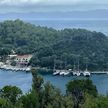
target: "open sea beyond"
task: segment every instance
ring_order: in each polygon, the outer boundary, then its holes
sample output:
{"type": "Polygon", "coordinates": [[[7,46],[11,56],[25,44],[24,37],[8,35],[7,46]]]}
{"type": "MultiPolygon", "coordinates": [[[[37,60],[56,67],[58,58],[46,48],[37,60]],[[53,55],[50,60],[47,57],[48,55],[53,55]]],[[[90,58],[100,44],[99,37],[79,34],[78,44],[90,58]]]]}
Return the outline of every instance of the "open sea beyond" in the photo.
{"type": "Polygon", "coordinates": [[[48,20],[40,19],[42,20],[36,19],[38,20],[26,20],[26,22],[29,22],[36,25],[37,26],[44,26],[51,27],[57,29],[72,28],[80,28],[89,30],[94,31],[101,32],[107,35],[108,35],[108,20],[106,19],[107,20],[103,19],[98,20],[100,19],[46,19],[48,20]]]}

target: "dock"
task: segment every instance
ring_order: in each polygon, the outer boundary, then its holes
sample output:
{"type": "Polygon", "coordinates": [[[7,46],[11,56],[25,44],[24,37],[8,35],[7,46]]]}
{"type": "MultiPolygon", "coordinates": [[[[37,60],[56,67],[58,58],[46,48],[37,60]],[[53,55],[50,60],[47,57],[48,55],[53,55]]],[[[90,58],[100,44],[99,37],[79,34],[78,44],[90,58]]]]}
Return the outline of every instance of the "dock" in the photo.
{"type": "Polygon", "coordinates": [[[15,66],[3,65],[4,66],[0,66],[0,69],[8,70],[17,71],[24,71],[28,72],[32,69],[29,67],[19,67],[15,66]]]}
{"type": "Polygon", "coordinates": [[[93,71],[95,72],[91,72],[91,74],[108,74],[108,71],[93,71]]]}

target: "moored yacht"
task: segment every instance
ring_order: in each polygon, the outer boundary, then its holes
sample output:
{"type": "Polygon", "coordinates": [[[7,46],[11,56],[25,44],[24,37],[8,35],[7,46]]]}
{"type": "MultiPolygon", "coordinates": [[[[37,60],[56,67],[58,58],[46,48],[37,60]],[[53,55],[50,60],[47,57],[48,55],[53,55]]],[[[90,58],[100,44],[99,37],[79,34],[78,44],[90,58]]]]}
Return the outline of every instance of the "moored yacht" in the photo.
{"type": "Polygon", "coordinates": [[[83,74],[84,76],[88,77],[92,74],[86,69],[83,74]]]}
{"type": "Polygon", "coordinates": [[[75,74],[78,76],[82,75],[81,74],[79,71],[75,74]]]}
{"type": "Polygon", "coordinates": [[[81,75],[80,71],[73,71],[73,75],[80,76],[81,75]]]}
{"type": "Polygon", "coordinates": [[[61,70],[57,70],[53,72],[53,75],[59,75],[60,71],[61,70]]]}
{"type": "Polygon", "coordinates": [[[60,75],[64,75],[65,74],[65,70],[60,70],[62,71],[58,74],[60,75]]]}
{"type": "Polygon", "coordinates": [[[70,74],[70,73],[67,69],[64,74],[64,76],[66,76],[70,74]]]}

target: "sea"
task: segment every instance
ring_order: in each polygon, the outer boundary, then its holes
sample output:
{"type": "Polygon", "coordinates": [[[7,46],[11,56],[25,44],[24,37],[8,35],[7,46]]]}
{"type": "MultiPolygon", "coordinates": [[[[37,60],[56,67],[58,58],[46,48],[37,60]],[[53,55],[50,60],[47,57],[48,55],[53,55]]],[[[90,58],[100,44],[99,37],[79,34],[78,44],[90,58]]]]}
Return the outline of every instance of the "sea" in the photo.
{"type": "MultiPolygon", "coordinates": [[[[19,87],[23,92],[24,93],[28,93],[32,88],[32,75],[29,71],[29,73],[22,71],[16,71],[18,72],[7,70],[9,71],[5,70],[0,70],[0,88],[1,88],[7,85],[10,85],[19,87]]],[[[43,78],[44,79],[44,83],[50,82],[52,85],[59,89],[60,89],[60,90],[64,95],[66,92],[66,86],[69,81],[77,79],[83,79],[81,78],[85,79],[87,77],[75,76],[54,76],[51,74],[45,74],[47,75],[40,74],[43,78]]],[[[108,74],[102,74],[98,75],[94,74],[95,75],[92,75],[88,78],[92,80],[94,85],[96,85],[98,92],[101,95],[106,95],[108,92],[108,74]]]]}
{"type": "Polygon", "coordinates": [[[42,26],[47,27],[51,28],[50,27],[58,30],[68,28],[74,29],[73,28],[79,29],[77,28],[86,29],[91,31],[95,31],[105,33],[103,34],[108,35],[108,19],[67,19],[69,20],[65,19],[45,19],[47,20],[40,19],[42,20],[36,19],[38,20],[26,20],[24,21],[29,22],[36,25],[37,26],[42,26]]]}

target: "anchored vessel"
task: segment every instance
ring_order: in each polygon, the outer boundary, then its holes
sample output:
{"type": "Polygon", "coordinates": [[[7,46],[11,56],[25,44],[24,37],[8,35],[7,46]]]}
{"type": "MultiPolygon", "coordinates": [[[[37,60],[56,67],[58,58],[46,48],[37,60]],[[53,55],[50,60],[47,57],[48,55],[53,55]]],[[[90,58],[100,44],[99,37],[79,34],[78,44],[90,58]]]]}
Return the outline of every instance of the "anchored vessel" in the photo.
{"type": "Polygon", "coordinates": [[[60,71],[61,70],[55,70],[53,73],[53,75],[59,75],[60,71]]]}
{"type": "Polygon", "coordinates": [[[88,77],[92,74],[86,69],[83,74],[84,76],[88,77]]]}

